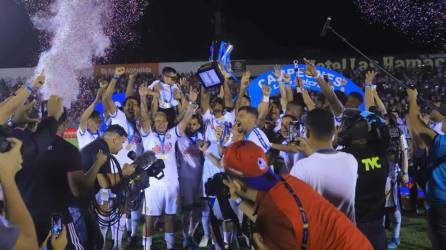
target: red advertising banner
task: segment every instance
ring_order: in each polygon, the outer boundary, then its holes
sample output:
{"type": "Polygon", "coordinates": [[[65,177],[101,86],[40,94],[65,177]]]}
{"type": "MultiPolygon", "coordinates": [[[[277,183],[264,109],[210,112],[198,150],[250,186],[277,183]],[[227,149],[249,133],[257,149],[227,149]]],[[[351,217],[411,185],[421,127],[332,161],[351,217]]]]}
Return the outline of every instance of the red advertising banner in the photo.
{"type": "Polygon", "coordinates": [[[157,63],[141,63],[139,64],[121,64],[99,65],[94,65],[94,75],[97,76],[106,76],[113,75],[116,67],[125,67],[128,74],[135,73],[147,74],[151,73],[154,74],[158,74],[159,70],[159,64],[157,63]]]}

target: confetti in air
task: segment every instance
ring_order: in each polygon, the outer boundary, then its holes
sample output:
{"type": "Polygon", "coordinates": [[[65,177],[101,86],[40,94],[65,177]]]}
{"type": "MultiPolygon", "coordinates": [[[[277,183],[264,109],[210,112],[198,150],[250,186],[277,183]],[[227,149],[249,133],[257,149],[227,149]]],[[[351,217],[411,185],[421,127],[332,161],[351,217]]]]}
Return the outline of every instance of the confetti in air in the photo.
{"type": "Polygon", "coordinates": [[[404,33],[424,43],[433,44],[446,45],[446,0],[355,0],[355,2],[359,8],[360,12],[370,21],[373,23],[381,23],[387,26],[396,28],[400,30],[404,33]]]}
{"type": "Polygon", "coordinates": [[[46,49],[40,56],[35,74],[44,69],[46,80],[43,91],[44,97],[54,94],[64,97],[64,106],[69,107],[73,101],[77,99],[80,91],[79,86],[79,78],[91,76],[93,63],[97,58],[105,58],[112,53],[114,47],[119,44],[133,42],[136,36],[130,29],[141,17],[147,2],[140,0],[60,0],[51,1],[47,0],[36,1],[26,0],[24,3],[32,17],[33,24],[38,30],[42,31],[41,42],[46,49]]]}

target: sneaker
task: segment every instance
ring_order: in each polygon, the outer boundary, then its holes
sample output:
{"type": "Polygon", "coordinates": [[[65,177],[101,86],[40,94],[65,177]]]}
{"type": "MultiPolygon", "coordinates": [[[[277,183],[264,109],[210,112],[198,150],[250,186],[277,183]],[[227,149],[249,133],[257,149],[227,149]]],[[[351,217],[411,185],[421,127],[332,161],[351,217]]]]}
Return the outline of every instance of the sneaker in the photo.
{"type": "Polygon", "coordinates": [[[392,241],[390,241],[387,246],[388,249],[396,249],[398,245],[394,242],[392,241]]]}
{"type": "Polygon", "coordinates": [[[208,246],[209,241],[209,237],[205,235],[204,234],[199,244],[200,249],[201,248],[204,248],[208,246]]]}
{"type": "Polygon", "coordinates": [[[393,239],[388,243],[387,248],[390,249],[396,249],[400,243],[400,240],[395,238],[391,238],[393,239]]]}

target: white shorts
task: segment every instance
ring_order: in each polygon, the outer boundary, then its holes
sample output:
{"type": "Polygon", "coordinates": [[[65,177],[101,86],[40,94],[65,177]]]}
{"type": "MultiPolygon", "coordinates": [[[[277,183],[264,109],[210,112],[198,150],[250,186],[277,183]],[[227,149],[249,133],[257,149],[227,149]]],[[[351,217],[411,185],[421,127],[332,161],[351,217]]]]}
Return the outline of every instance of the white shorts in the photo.
{"type": "Polygon", "coordinates": [[[175,215],[177,210],[177,200],[179,185],[178,181],[172,181],[166,182],[162,181],[155,184],[155,183],[145,190],[145,200],[142,213],[148,216],[161,216],[162,214],[171,215],[175,215]]]}

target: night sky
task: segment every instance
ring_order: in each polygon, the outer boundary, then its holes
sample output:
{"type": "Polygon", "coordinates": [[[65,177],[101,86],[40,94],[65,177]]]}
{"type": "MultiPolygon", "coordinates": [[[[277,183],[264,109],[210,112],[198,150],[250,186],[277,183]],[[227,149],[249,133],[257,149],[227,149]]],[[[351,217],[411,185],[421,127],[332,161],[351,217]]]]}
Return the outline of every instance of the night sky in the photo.
{"type": "MultiPolygon", "coordinates": [[[[124,63],[205,60],[209,57],[209,44],[212,39],[224,39],[233,43],[235,47],[232,59],[276,60],[287,59],[305,56],[310,57],[337,56],[335,55],[356,56],[353,51],[329,33],[326,38],[321,38],[319,34],[327,16],[333,16],[332,26],[349,40],[368,53],[374,55],[391,54],[440,52],[440,46],[424,45],[419,39],[418,41],[391,28],[386,28],[381,25],[371,25],[361,18],[358,10],[351,0],[335,1],[327,1],[278,0],[265,2],[245,0],[151,0],[145,11],[145,17],[134,28],[140,36],[135,44],[120,45],[109,63],[124,63]],[[217,34],[214,28],[214,14],[215,10],[220,10],[222,18],[222,30],[217,34]]],[[[39,46],[36,33],[24,9],[12,0],[0,0],[0,67],[19,67],[36,65],[39,46]]]]}

